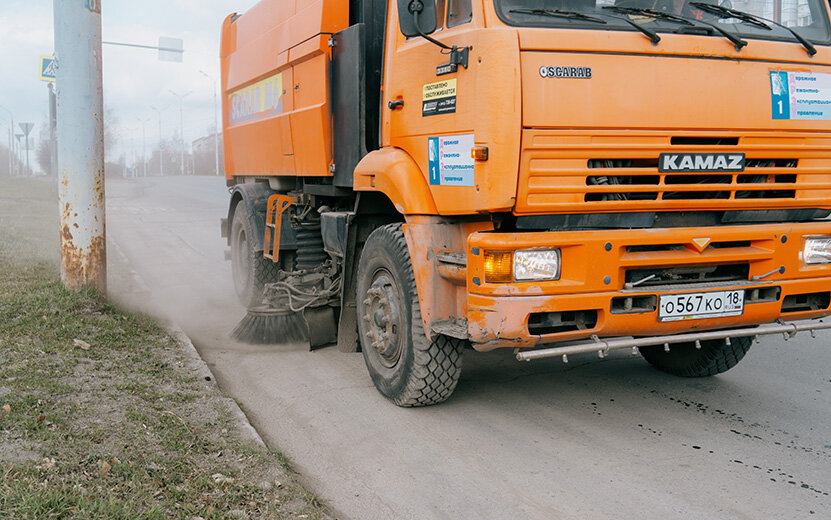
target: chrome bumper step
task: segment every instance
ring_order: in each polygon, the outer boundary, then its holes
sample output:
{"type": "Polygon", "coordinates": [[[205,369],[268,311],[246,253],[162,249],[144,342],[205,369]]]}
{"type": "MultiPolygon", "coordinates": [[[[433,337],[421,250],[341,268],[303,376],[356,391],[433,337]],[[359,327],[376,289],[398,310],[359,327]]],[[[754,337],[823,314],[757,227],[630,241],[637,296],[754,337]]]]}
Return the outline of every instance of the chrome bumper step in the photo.
{"type": "Polygon", "coordinates": [[[567,355],[596,352],[601,359],[611,350],[628,349],[636,349],[640,347],[663,345],[668,350],[672,344],[695,342],[699,348],[700,341],[742,337],[755,337],[782,333],[787,341],[799,332],[810,332],[812,336],[815,330],[831,329],[831,319],[814,319],[787,323],[782,321],[758,326],[738,329],[712,331],[661,336],[635,338],[629,337],[621,338],[603,339],[593,336],[592,341],[556,347],[521,351],[517,351],[516,356],[517,360],[530,362],[535,359],[562,356],[564,362],[568,362],[567,355]]]}

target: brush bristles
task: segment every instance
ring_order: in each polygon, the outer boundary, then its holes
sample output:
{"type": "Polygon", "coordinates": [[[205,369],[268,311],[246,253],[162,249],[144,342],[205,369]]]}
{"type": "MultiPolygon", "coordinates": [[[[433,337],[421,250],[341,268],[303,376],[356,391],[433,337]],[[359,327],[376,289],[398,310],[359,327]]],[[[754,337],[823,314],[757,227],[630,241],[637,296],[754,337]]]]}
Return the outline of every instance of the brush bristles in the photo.
{"type": "Polygon", "coordinates": [[[248,313],[232,332],[231,337],[241,342],[252,344],[277,344],[300,343],[308,340],[308,332],[306,322],[301,313],[277,314],[248,313]]]}

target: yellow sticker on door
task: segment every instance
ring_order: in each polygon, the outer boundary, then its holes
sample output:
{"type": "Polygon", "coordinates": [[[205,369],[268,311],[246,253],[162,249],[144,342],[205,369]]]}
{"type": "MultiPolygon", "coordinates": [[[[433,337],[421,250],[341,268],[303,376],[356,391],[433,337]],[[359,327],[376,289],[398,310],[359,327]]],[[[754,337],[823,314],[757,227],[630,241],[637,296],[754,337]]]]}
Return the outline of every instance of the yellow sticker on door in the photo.
{"type": "Polygon", "coordinates": [[[422,115],[423,117],[442,114],[455,113],[456,109],[456,79],[449,79],[423,85],[423,94],[422,115]]]}

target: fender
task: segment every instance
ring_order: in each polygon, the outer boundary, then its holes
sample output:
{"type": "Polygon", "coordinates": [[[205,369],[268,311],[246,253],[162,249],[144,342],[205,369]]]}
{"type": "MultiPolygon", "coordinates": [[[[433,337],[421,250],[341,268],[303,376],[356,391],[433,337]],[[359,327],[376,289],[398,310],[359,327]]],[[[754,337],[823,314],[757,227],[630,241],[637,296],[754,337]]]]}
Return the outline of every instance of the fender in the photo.
{"type": "MultiPolygon", "coordinates": [[[[265,224],[268,198],[276,192],[270,188],[267,182],[236,184],[231,191],[231,196],[226,227],[227,244],[231,245],[231,238],[230,227],[234,217],[234,211],[239,200],[244,201],[254,234],[251,238],[254,242],[256,251],[261,252],[264,248],[265,224]]],[[[288,215],[283,213],[282,218],[281,235],[279,244],[281,249],[296,249],[296,237],[292,228],[288,221],[288,215]]]]}
{"type": "Polygon", "coordinates": [[[493,230],[493,223],[487,218],[468,218],[464,219],[432,216],[408,215],[403,229],[408,247],[416,285],[425,334],[432,339],[438,332],[467,340],[467,319],[468,315],[467,296],[467,265],[441,265],[440,255],[455,254],[466,264],[468,238],[473,232],[493,230]],[[450,330],[445,327],[449,324],[455,324],[450,330]]]}
{"type": "Polygon", "coordinates": [[[231,227],[234,217],[234,213],[239,200],[244,201],[254,234],[252,238],[255,242],[255,247],[256,251],[262,251],[263,247],[265,231],[265,221],[267,206],[267,202],[270,195],[274,194],[267,183],[253,183],[237,184],[231,191],[231,196],[228,213],[227,226],[228,230],[227,237],[227,244],[231,245],[231,227]]]}
{"type": "Polygon", "coordinates": [[[387,196],[399,213],[407,215],[437,215],[438,212],[424,174],[410,155],[399,148],[387,147],[367,153],[355,167],[353,189],[357,191],[375,191],[380,192],[387,196]]]}

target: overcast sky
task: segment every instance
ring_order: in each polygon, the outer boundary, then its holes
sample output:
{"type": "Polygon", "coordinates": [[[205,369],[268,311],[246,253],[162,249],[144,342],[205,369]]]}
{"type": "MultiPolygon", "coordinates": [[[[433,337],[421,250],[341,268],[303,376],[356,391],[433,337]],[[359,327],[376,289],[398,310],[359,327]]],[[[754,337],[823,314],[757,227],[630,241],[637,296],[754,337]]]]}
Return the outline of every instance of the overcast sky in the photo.
{"type": "MultiPolygon", "coordinates": [[[[107,150],[108,158],[116,159],[120,155],[140,154],[142,139],[142,119],[148,120],[144,125],[148,155],[157,144],[159,136],[159,116],[150,107],[164,108],[161,119],[163,137],[168,138],[179,133],[179,102],[169,91],[190,92],[184,103],[184,135],[187,142],[210,133],[214,120],[213,100],[215,84],[201,74],[200,69],[217,79],[219,75],[219,40],[221,24],[227,14],[234,12],[242,13],[255,4],[257,0],[102,0],[103,40],[156,46],[160,35],[184,40],[184,59],[182,63],[160,62],[154,50],[103,45],[104,107],[112,110],[117,120],[119,142],[115,150],[107,150]]],[[[12,111],[16,122],[30,121],[36,124],[31,134],[37,139],[48,114],[47,85],[38,79],[38,57],[53,54],[53,0],[0,0],[0,105],[12,111]]],[[[7,113],[0,109],[0,140],[6,144],[7,113]]]]}

